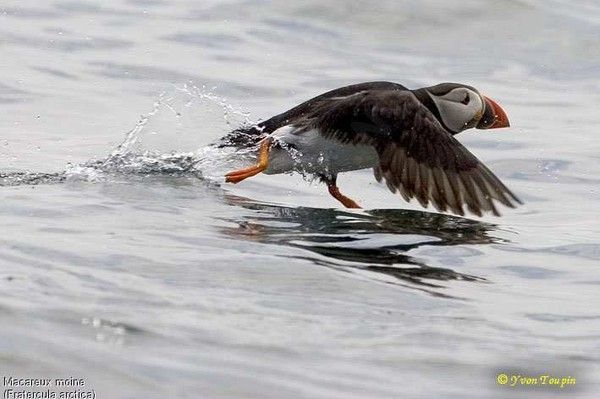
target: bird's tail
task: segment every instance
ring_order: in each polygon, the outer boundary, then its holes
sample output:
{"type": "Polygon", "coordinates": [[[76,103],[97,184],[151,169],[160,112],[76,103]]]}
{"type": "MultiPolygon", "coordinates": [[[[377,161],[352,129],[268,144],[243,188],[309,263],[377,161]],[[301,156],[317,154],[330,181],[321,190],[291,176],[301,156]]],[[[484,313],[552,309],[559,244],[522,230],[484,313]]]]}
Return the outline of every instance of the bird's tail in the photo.
{"type": "Polygon", "coordinates": [[[257,146],[262,139],[268,135],[256,125],[250,126],[243,126],[233,130],[220,139],[216,144],[218,148],[230,147],[241,148],[249,148],[257,146]]]}

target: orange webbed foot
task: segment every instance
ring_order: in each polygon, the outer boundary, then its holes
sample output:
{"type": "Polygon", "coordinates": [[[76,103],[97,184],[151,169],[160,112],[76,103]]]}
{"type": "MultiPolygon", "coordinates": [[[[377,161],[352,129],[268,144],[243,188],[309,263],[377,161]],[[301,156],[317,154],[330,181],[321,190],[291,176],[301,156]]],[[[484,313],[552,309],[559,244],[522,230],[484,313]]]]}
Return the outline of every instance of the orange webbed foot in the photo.
{"type": "Polygon", "coordinates": [[[344,195],[340,192],[338,187],[334,184],[328,184],[328,190],[331,195],[340,202],[347,208],[356,209],[362,209],[360,205],[358,205],[355,201],[348,197],[344,195]]]}
{"type": "Polygon", "coordinates": [[[256,165],[246,168],[230,172],[225,175],[225,181],[227,182],[236,184],[249,177],[253,176],[262,172],[268,168],[269,163],[269,159],[270,147],[272,142],[272,138],[268,137],[261,142],[259,150],[258,162],[256,165]]]}

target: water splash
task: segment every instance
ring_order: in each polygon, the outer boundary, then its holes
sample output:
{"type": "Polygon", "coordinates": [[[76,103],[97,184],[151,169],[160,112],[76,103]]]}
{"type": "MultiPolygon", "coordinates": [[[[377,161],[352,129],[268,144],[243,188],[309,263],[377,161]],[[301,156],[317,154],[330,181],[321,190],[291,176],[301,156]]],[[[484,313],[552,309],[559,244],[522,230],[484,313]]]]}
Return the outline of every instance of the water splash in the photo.
{"type": "Polygon", "coordinates": [[[64,172],[48,173],[22,172],[10,172],[8,173],[0,173],[0,186],[8,186],[31,185],[43,184],[58,183],[62,182],[66,180],[66,176],[64,172]]]}
{"type": "Polygon", "coordinates": [[[223,98],[216,95],[205,87],[185,85],[175,86],[171,92],[163,92],[153,104],[153,108],[149,113],[142,115],[134,127],[126,134],[124,140],[103,160],[93,160],[80,164],[67,164],[65,171],[52,173],[26,172],[16,172],[0,173],[0,186],[11,186],[61,183],[67,181],[104,181],[116,175],[167,175],[186,176],[214,180],[222,179],[223,171],[251,156],[249,152],[240,154],[233,149],[219,148],[210,144],[234,127],[251,124],[250,118],[248,113],[234,107],[223,98]]]}

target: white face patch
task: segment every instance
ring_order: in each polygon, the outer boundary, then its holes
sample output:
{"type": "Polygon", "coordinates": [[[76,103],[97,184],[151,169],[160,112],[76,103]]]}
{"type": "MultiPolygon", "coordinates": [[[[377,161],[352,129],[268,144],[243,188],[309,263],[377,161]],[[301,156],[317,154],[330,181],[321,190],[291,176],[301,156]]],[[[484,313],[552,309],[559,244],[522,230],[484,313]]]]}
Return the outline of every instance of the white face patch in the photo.
{"type": "Polygon", "coordinates": [[[453,132],[457,133],[461,131],[474,126],[482,115],[484,110],[484,105],[481,96],[476,92],[468,88],[460,87],[454,89],[442,96],[436,96],[430,93],[430,96],[436,105],[440,114],[443,124],[453,132]]]}

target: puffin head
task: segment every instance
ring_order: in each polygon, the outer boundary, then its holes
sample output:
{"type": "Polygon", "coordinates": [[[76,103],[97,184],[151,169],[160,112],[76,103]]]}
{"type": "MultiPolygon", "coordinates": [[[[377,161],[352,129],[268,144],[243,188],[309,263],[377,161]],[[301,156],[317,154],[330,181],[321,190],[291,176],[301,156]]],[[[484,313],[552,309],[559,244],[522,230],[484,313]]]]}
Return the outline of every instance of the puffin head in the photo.
{"type": "Polygon", "coordinates": [[[479,129],[492,129],[510,126],[508,118],[503,109],[493,100],[479,93],[477,89],[467,85],[454,83],[444,83],[416,90],[415,93],[420,100],[437,118],[446,129],[454,135],[467,129],[475,127],[479,129]]]}

